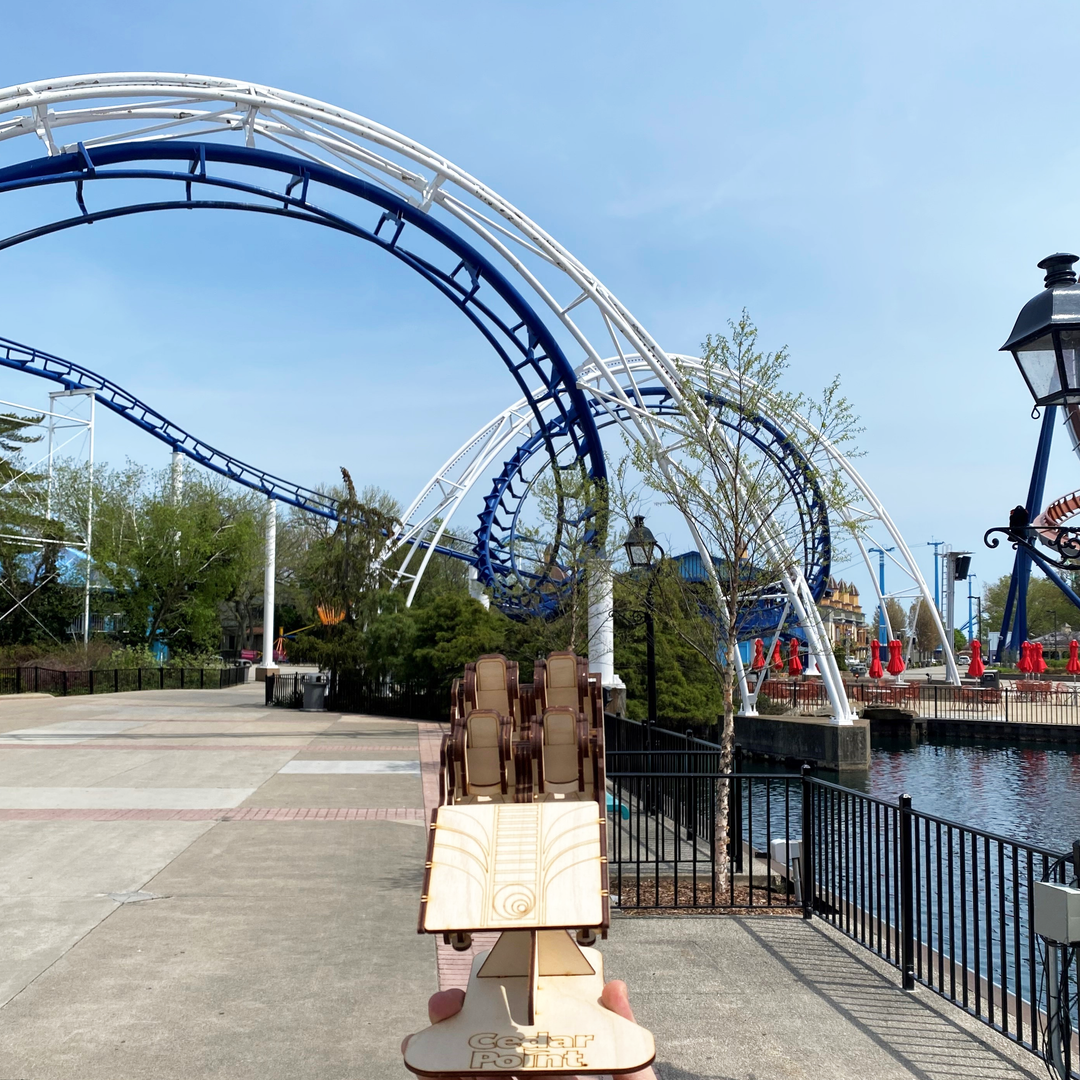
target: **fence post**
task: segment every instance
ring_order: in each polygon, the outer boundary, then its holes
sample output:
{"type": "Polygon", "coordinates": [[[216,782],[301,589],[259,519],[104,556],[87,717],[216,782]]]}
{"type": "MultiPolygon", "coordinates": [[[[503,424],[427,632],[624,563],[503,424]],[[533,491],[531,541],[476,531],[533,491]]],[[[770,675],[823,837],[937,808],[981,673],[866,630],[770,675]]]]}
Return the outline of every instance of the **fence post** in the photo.
{"type": "Polygon", "coordinates": [[[62,696],[67,696],[68,690],[68,682],[67,671],[65,668],[62,673],[63,677],[62,682],[62,696]]]}
{"type": "Polygon", "coordinates": [[[205,686],[205,667],[200,668],[200,677],[199,688],[204,690],[205,686]]]}
{"type": "Polygon", "coordinates": [[[267,671],[265,678],[265,705],[269,706],[273,704],[274,698],[274,683],[275,675],[267,671]]]}
{"type": "Polygon", "coordinates": [[[160,689],[164,689],[164,668],[162,665],[159,669],[160,685],[160,689]]]}
{"type": "Polygon", "coordinates": [[[903,990],[915,990],[914,958],[913,855],[912,851],[913,839],[911,795],[903,794],[899,798],[901,918],[901,965],[903,990]]]}
{"type": "Polygon", "coordinates": [[[119,669],[115,667],[114,672],[114,692],[119,692],[119,669]]]}
{"type": "Polygon", "coordinates": [[[18,694],[22,692],[22,668],[17,665],[15,671],[15,693],[18,694]]]}
{"type": "Polygon", "coordinates": [[[142,681],[142,670],[140,666],[137,670],[137,688],[140,692],[143,688],[142,681]]]}
{"type": "Polygon", "coordinates": [[[1009,698],[1009,691],[1007,687],[1002,691],[1004,700],[1005,722],[1009,722],[1009,712],[1008,708],[1009,698]]]}
{"type": "Polygon", "coordinates": [[[180,671],[180,689],[185,689],[185,670],[183,666],[181,666],[180,671]]]}
{"type": "Polygon", "coordinates": [[[802,833],[800,867],[801,888],[804,920],[811,920],[813,915],[813,903],[815,887],[814,874],[814,846],[812,786],[810,780],[811,767],[805,763],[801,769],[802,801],[802,833]]]}
{"type": "Polygon", "coordinates": [[[35,692],[40,692],[40,685],[39,687],[40,680],[40,668],[35,665],[34,672],[34,686],[35,692]]]}
{"type": "Polygon", "coordinates": [[[90,669],[88,673],[89,691],[90,695],[93,695],[94,691],[94,674],[93,669],[90,669]]]}

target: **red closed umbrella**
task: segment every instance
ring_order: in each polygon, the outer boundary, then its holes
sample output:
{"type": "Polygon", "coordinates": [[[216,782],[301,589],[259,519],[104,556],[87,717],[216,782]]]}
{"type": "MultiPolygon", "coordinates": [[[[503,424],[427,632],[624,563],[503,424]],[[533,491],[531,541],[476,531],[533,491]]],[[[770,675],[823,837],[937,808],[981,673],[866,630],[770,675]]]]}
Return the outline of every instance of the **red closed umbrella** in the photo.
{"type": "Polygon", "coordinates": [[[968,677],[978,678],[983,675],[985,668],[981,655],[981,643],[976,639],[971,641],[971,660],[967,672],[968,677]]]}
{"type": "Polygon", "coordinates": [[[776,673],[782,673],[784,670],[784,664],[783,657],[781,652],[779,640],[774,643],[772,658],[772,667],[776,673]]]}
{"type": "Polygon", "coordinates": [[[1070,640],[1069,651],[1069,658],[1066,667],[1067,672],[1075,675],[1080,674],[1080,643],[1076,639],[1070,640]]]}
{"type": "Polygon", "coordinates": [[[889,656],[887,670],[890,674],[897,677],[905,670],[906,666],[902,657],[902,644],[900,640],[895,639],[888,642],[888,646],[889,656]]]}
{"type": "Polygon", "coordinates": [[[1021,646],[1021,654],[1017,666],[1018,670],[1024,674],[1031,674],[1035,668],[1031,654],[1031,643],[1025,640],[1021,646]]]}
{"type": "Polygon", "coordinates": [[[756,672],[765,667],[766,662],[764,654],[764,641],[759,638],[754,641],[754,653],[752,661],[752,670],[756,672]]]}
{"type": "Polygon", "coordinates": [[[1033,646],[1035,669],[1040,675],[1046,672],[1047,668],[1043,653],[1043,647],[1042,643],[1033,643],[1033,646]]]}
{"type": "Polygon", "coordinates": [[[789,652],[788,673],[792,676],[797,676],[803,672],[803,666],[799,657],[799,645],[797,639],[792,638],[789,645],[789,652]]]}
{"type": "Polygon", "coordinates": [[[880,646],[878,640],[872,640],[870,643],[872,657],[870,666],[868,672],[869,677],[876,679],[883,677],[883,670],[880,655],[880,646]]]}

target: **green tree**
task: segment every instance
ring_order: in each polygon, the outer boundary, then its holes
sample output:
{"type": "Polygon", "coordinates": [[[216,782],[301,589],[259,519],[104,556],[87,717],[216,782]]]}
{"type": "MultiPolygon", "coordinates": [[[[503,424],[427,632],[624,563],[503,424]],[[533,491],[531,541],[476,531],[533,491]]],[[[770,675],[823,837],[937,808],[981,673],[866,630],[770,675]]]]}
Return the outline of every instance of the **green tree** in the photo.
{"type": "MultiPolygon", "coordinates": [[[[220,606],[233,592],[238,582],[263,557],[259,523],[262,509],[254,493],[238,493],[225,482],[196,474],[186,478],[181,492],[174,491],[169,471],[154,474],[130,462],[124,470],[113,470],[103,465],[96,466],[94,485],[94,528],[91,555],[97,595],[107,594],[110,609],[126,614],[125,640],[132,644],[161,640],[183,652],[215,651],[220,645],[220,606]]],[[[82,469],[70,466],[57,470],[57,509],[77,528],[86,480],[82,469]]]]}
{"type": "MultiPolygon", "coordinates": [[[[718,722],[723,712],[723,693],[712,666],[695,646],[696,629],[682,625],[687,621],[681,604],[688,594],[681,584],[668,581],[668,576],[677,573],[671,563],[665,561],[657,570],[650,599],[647,583],[631,574],[621,574],[615,582],[614,605],[616,613],[615,640],[615,667],[625,681],[627,690],[627,712],[631,719],[642,721],[647,718],[647,654],[646,631],[642,615],[647,602],[651,601],[654,613],[654,636],[657,673],[657,714],[660,725],[680,730],[690,726],[710,725],[718,722]]],[[[695,619],[702,617],[695,606],[689,617],[695,619]]]]}
{"type": "MultiPolygon", "coordinates": [[[[834,379],[815,400],[785,392],[780,385],[788,366],[787,351],[763,352],[758,346],[756,329],[745,312],[738,322],[730,323],[731,336],[708,336],[703,347],[702,371],[682,378],[683,412],[657,423],[658,438],[630,445],[630,465],[649,491],[679,512],[690,525],[699,549],[712,554],[701,561],[710,583],[705,597],[695,588],[684,589],[679,618],[672,626],[711,668],[723,695],[723,719],[719,771],[729,770],[733,756],[737,648],[764,594],[774,594],[781,579],[795,573],[804,524],[791,501],[788,484],[758,447],[742,420],[768,414],[797,443],[807,471],[817,482],[836,524],[844,523],[842,509],[851,503],[845,477],[835,466],[828,448],[850,443],[857,429],[854,414],[834,379]]],[[[728,867],[728,785],[720,781],[717,792],[714,863],[725,881],[728,867]]],[[[625,465],[619,469],[620,504],[624,512],[639,496],[629,485],[630,471],[625,465]]]]}
{"type": "MultiPolygon", "coordinates": [[[[1028,633],[1030,638],[1039,637],[1056,629],[1061,630],[1067,625],[1071,627],[1080,626],[1080,612],[1050,580],[1037,572],[1032,572],[1027,593],[1028,633]]],[[[983,601],[983,619],[984,633],[1000,629],[1011,576],[1006,575],[984,586],[983,601]]]]}
{"type": "MultiPolygon", "coordinates": [[[[906,616],[901,605],[894,597],[886,596],[885,600],[889,623],[892,630],[893,637],[901,640],[906,643],[908,631],[906,616]]],[[[870,630],[871,639],[879,639],[879,629],[881,620],[880,613],[880,607],[875,607],[874,614],[870,630]]]]}
{"type": "Polygon", "coordinates": [[[913,603],[908,615],[908,624],[912,629],[914,640],[913,645],[915,650],[925,658],[930,656],[940,647],[941,641],[931,606],[926,603],[924,599],[920,598],[913,603]]]}
{"type": "Polygon", "coordinates": [[[343,486],[327,491],[338,499],[338,519],[334,521],[308,514],[293,515],[288,529],[286,574],[290,595],[300,611],[318,625],[294,638],[289,645],[290,658],[333,670],[360,669],[373,674],[386,663],[387,645],[377,643],[374,635],[391,632],[389,620],[403,609],[404,598],[399,589],[391,592],[392,569],[380,559],[387,535],[398,526],[399,506],[386,492],[370,487],[358,496],[349,471],[342,467],[343,486]]]}

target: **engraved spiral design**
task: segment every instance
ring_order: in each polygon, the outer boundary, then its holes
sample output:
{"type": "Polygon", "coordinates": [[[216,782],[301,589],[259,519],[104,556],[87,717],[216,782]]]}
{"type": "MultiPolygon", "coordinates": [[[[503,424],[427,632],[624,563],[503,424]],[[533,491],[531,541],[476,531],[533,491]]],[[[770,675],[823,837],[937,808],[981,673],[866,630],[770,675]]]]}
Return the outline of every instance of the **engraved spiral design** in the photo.
{"type": "Polygon", "coordinates": [[[493,908],[499,917],[510,919],[522,919],[531,913],[536,904],[536,896],[532,889],[522,884],[510,884],[502,887],[495,893],[492,903],[493,908]]]}

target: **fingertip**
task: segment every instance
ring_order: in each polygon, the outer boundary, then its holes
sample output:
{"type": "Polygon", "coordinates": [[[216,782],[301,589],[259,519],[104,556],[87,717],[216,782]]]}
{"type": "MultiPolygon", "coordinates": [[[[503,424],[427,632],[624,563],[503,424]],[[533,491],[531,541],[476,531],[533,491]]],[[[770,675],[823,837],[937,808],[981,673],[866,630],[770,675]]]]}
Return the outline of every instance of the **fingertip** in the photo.
{"type": "Polygon", "coordinates": [[[601,997],[601,1004],[606,1008],[632,1022],[636,1022],[628,999],[628,989],[624,981],[618,980],[613,980],[605,984],[601,997]]]}
{"type": "Polygon", "coordinates": [[[428,1005],[429,1020],[433,1024],[443,1021],[460,1012],[463,1006],[465,993],[460,987],[435,993],[429,1000],[428,1005]]]}

